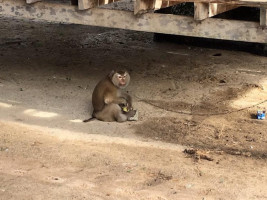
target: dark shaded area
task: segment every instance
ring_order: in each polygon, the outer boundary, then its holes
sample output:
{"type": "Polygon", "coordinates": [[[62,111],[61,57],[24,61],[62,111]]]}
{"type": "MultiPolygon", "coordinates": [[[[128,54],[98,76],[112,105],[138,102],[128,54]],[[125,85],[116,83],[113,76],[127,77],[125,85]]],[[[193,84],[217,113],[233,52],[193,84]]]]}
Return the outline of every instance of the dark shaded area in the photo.
{"type": "Polygon", "coordinates": [[[157,33],[155,34],[154,35],[154,41],[157,42],[168,42],[186,45],[199,47],[206,48],[210,48],[227,50],[238,51],[242,51],[251,53],[264,56],[267,56],[267,45],[265,44],[254,43],[244,42],[235,41],[221,40],[216,39],[200,38],[196,37],[180,36],[175,35],[161,34],[157,33]]]}
{"type": "Polygon", "coordinates": [[[213,17],[216,18],[231,19],[236,20],[253,21],[257,22],[258,21],[260,20],[260,10],[259,8],[247,7],[240,7],[223,13],[213,17]]]}
{"type": "MultiPolygon", "coordinates": [[[[253,43],[232,41],[224,40],[213,39],[193,37],[172,35],[155,33],[154,36],[154,41],[159,42],[169,42],[199,47],[206,48],[211,48],[228,50],[249,52],[258,55],[267,56],[267,48],[266,44],[253,43]]],[[[255,22],[259,21],[260,12],[259,8],[241,7],[234,9],[216,16],[213,18],[219,18],[237,20],[251,21],[255,21],[255,22]]],[[[177,15],[194,16],[194,3],[183,3],[178,5],[158,10],[157,13],[169,13],[177,15]]]]}
{"type": "Polygon", "coordinates": [[[257,114],[251,114],[251,119],[257,119],[257,114]]]}
{"type": "MultiPolygon", "coordinates": [[[[238,7],[240,8],[233,9],[223,13],[217,15],[212,18],[219,18],[236,20],[253,21],[259,21],[260,17],[260,10],[259,8],[249,7],[238,7]]],[[[189,3],[183,3],[169,7],[165,8],[155,11],[155,13],[161,13],[178,15],[193,16],[194,16],[194,3],[189,3]]]]}

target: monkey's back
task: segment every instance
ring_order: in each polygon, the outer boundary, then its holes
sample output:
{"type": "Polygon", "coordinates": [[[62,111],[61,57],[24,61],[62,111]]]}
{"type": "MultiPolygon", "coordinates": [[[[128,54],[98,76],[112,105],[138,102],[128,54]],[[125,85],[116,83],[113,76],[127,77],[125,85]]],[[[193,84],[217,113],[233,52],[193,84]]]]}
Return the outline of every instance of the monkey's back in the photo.
{"type": "Polygon", "coordinates": [[[97,84],[93,92],[92,97],[92,102],[94,110],[94,112],[96,112],[100,111],[104,108],[105,104],[105,99],[104,99],[106,95],[112,95],[110,96],[116,95],[113,91],[117,90],[116,88],[111,82],[109,78],[110,77],[106,77],[97,84]],[[113,93],[115,94],[112,94],[113,93]]]}

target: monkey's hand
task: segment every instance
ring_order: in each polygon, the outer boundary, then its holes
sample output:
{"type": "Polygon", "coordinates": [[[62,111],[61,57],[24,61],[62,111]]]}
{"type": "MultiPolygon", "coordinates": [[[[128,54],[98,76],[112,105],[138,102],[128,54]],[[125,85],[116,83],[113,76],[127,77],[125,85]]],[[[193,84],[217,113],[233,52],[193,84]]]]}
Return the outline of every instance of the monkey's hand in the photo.
{"type": "Polygon", "coordinates": [[[128,110],[133,110],[132,101],[132,100],[131,96],[127,93],[126,94],[125,92],[120,95],[125,99],[126,99],[127,103],[126,105],[128,110]]]}
{"type": "Polygon", "coordinates": [[[133,107],[131,103],[127,103],[127,105],[126,106],[128,111],[134,110],[133,109],[133,107]]]}
{"type": "Polygon", "coordinates": [[[123,104],[119,104],[123,112],[125,113],[129,112],[133,110],[133,107],[129,104],[127,103],[126,105],[123,104]]]}
{"type": "Polygon", "coordinates": [[[135,116],[137,111],[136,110],[132,110],[126,113],[126,115],[128,120],[132,120],[130,119],[135,116]]]}

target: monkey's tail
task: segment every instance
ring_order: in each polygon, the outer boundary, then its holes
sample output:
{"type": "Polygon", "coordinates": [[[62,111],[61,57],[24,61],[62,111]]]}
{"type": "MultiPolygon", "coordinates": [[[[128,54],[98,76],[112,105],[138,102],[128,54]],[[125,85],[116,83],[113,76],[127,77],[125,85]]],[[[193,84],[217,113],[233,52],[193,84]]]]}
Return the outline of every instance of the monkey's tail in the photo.
{"type": "Polygon", "coordinates": [[[84,123],[86,123],[96,119],[95,115],[95,111],[93,111],[92,116],[91,118],[83,120],[84,123]]]}
{"type": "Polygon", "coordinates": [[[96,119],[95,117],[91,117],[91,118],[83,120],[84,123],[89,122],[96,119]]]}

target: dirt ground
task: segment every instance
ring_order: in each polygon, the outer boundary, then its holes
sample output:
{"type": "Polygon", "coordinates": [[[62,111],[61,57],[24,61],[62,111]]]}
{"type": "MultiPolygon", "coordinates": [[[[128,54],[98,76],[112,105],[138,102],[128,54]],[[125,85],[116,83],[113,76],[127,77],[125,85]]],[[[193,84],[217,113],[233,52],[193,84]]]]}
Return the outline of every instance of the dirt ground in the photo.
{"type": "Polygon", "coordinates": [[[267,58],[244,52],[210,49],[167,43],[153,43],[153,34],[85,26],[37,22],[0,17],[0,200],[15,199],[44,199],[141,200],[238,200],[267,200],[267,121],[255,119],[256,111],[267,107],[267,58]],[[132,78],[127,90],[133,95],[134,106],[139,112],[138,122],[110,123],[95,121],[85,124],[80,121],[89,118],[92,111],[91,102],[91,93],[97,82],[111,70],[118,68],[127,68],[132,78]],[[182,152],[189,148],[198,149],[196,154],[182,152]]]}

